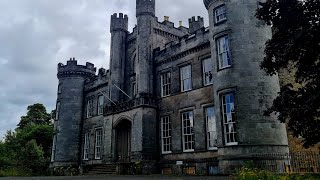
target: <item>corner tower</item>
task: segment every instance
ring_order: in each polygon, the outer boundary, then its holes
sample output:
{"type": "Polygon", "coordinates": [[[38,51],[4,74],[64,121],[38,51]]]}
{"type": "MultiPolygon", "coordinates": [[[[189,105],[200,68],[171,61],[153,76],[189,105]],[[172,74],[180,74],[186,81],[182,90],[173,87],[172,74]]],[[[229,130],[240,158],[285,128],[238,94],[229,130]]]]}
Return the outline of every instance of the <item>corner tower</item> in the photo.
{"type": "Polygon", "coordinates": [[[213,81],[216,117],[218,124],[218,152],[220,156],[219,165],[223,174],[228,172],[232,167],[236,167],[242,164],[247,159],[251,159],[256,154],[288,153],[288,144],[285,125],[281,123],[277,120],[277,116],[272,116],[268,117],[264,116],[264,111],[271,106],[280,89],[278,76],[269,76],[259,68],[264,56],[265,42],[271,38],[271,28],[265,25],[255,18],[255,13],[258,6],[257,1],[203,0],[209,14],[211,53],[214,62],[213,73],[213,81]]]}
{"type": "Polygon", "coordinates": [[[52,158],[52,162],[51,166],[56,167],[63,167],[72,165],[77,166],[79,163],[80,154],[81,134],[81,127],[83,111],[84,88],[85,80],[90,78],[95,77],[96,69],[92,63],[88,63],[84,66],[78,64],[74,57],[68,61],[66,66],[61,63],[58,64],[58,72],[57,76],[59,80],[58,96],[57,101],[55,124],[55,133],[53,145],[52,158]]]}
{"type": "Polygon", "coordinates": [[[137,68],[137,87],[139,96],[145,96],[143,95],[153,96],[153,71],[152,73],[153,67],[153,29],[155,21],[155,0],[136,0],[136,8],[137,26],[138,30],[137,41],[137,63],[138,61],[137,68]]]}
{"type": "Polygon", "coordinates": [[[126,42],[128,30],[128,16],[121,13],[119,13],[119,17],[116,13],[111,16],[111,23],[110,27],[111,35],[111,49],[110,64],[111,82],[112,84],[110,85],[111,89],[111,99],[116,102],[122,101],[122,95],[119,91],[114,85],[118,86],[119,88],[124,89],[124,72],[125,68],[126,48],[126,42]]]}

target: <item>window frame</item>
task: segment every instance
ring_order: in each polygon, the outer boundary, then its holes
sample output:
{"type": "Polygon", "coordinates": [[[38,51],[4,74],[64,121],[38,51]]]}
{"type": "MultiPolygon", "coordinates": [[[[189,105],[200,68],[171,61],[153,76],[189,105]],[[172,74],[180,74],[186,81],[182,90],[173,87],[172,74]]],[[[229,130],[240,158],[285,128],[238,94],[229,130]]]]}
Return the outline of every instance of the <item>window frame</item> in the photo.
{"type": "Polygon", "coordinates": [[[222,23],[226,21],[227,21],[227,12],[225,4],[221,4],[223,5],[218,6],[213,10],[214,16],[214,24],[217,25],[222,23]],[[217,18],[223,16],[224,14],[224,18],[222,19],[217,20],[219,19],[217,18]],[[223,9],[222,13],[218,14],[221,9],[223,9]]]}
{"type": "Polygon", "coordinates": [[[134,98],[137,94],[137,86],[136,81],[133,81],[132,84],[132,95],[134,98]]]}
{"type": "Polygon", "coordinates": [[[216,47],[217,59],[218,71],[229,68],[232,66],[232,61],[230,47],[230,38],[229,34],[224,34],[220,36],[216,38],[215,37],[216,47]],[[224,52],[220,52],[220,40],[222,40],[222,38],[224,42],[224,46],[226,46],[226,48],[222,51],[224,52]],[[225,58],[228,64],[224,66],[223,67],[224,59],[225,58]],[[225,53],[226,57],[224,55],[225,53]],[[227,42],[226,40],[227,37],[227,42]],[[229,60],[228,58],[229,55],[229,60]]]}
{"type": "Polygon", "coordinates": [[[185,92],[193,90],[192,89],[192,65],[190,64],[183,66],[180,67],[180,82],[181,92],[185,92]],[[184,78],[183,75],[184,77],[183,73],[185,72],[182,70],[186,68],[189,68],[190,70],[190,77],[184,78]],[[190,81],[190,83],[189,81],[190,85],[189,89],[184,89],[185,82],[186,80],[190,81]]]}
{"type": "Polygon", "coordinates": [[[61,102],[59,101],[57,101],[56,108],[55,120],[58,121],[59,119],[61,106],[61,102]]]}
{"type": "MultiPolygon", "coordinates": [[[[225,145],[228,146],[238,145],[237,127],[235,125],[237,124],[236,113],[236,107],[235,96],[235,92],[231,91],[232,92],[228,92],[221,94],[221,99],[220,97],[221,103],[221,112],[223,128],[223,133],[225,145]],[[231,115],[231,122],[227,122],[229,121],[225,118],[228,117],[227,113],[228,105],[226,104],[229,104],[231,115]],[[230,98],[228,103],[225,97],[232,95],[233,96],[233,106],[232,104],[231,100],[230,98]],[[229,129],[229,125],[232,124],[233,124],[234,132],[230,132],[226,130],[229,129]],[[235,141],[231,141],[231,134],[234,140],[235,141]],[[228,140],[228,135],[229,137],[230,143],[228,140]],[[233,107],[232,109],[232,105],[233,107]],[[231,110],[233,109],[233,111],[231,110]]],[[[230,115],[229,116],[230,118],[230,115]]]]}
{"type": "Polygon", "coordinates": [[[97,114],[99,115],[103,115],[104,111],[105,98],[103,94],[99,94],[101,95],[98,95],[97,108],[97,114]],[[102,96],[102,104],[100,104],[100,99],[102,96]]]}
{"type": "MultiPolygon", "coordinates": [[[[202,60],[202,68],[203,84],[204,86],[208,86],[213,84],[213,61],[211,57],[209,57],[202,60]],[[211,65],[211,71],[206,72],[206,63],[204,62],[209,61],[211,65]],[[211,73],[212,78],[211,81],[212,82],[207,82],[207,77],[206,73],[211,73]]],[[[208,74],[209,78],[208,80],[210,81],[210,74],[208,74]]]]}
{"type": "Polygon", "coordinates": [[[208,107],[204,107],[204,114],[206,126],[206,135],[207,149],[210,150],[218,150],[217,143],[217,134],[218,136],[217,127],[217,121],[216,119],[214,106],[206,106],[208,107]],[[214,123],[211,124],[215,125],[215,131],[209,131],[209,124],[208,119],[209,121],[208,111],[206,111],[210,108],[214,109],[213,110],[214,123]],[[210,146],[211,133],[215,133],[214,137],[215,139],[214,145],[216,146],[210,146]]]}
{"type": "Polygon", "coordinates": [[[51,162],[54,162],[55,160],[56,147],[57,135],[54,135],[53,140],[53,142],[51,154],[51,162]]]}
{"type": "MultiPolygon", "coordinates": [[[[194,152],[195,148],[195,141],[194,124],[194,115],[193,110],[191,110],[187,111],[181,112],[182,132],[182,142],[183,152],[194,152]],[[187,143],[191,143],[192,148],[187,149],[185,146],[186,144],[185,137],[187,137],[187,139],[191,138],[191,141],[187,140],[189,141],[187,143]],[[184,121],[188,121],[189,120],[190,122],[190,126],[184,126],[184,121]],[[185,128],[187,132],[187,128],[190,128],[190,133],[188,134],[184,132],[185,128]],[[184,114],[188,114],[188,118],[184,119],[184,114]],[[190,112],[192,117],[190,120],[190,112]]],[[[191,144],[187,144],[189,145],[191,144]]]]}
{"type": "Polygon", "coordinates": [[[162,154],[171,154],[172,152],[172,132],[171,121],[170,116],[164,116],[160,118],[161,120],[161,146],[162,154]],[[170,150],[165,151],[165,146],[169,146],[169,148],[170,150]],[[168,140],[169,142],[170,143],[165,143],[165,140],[168,140]],[[164,129],[164,125],[166,125],[166,128],[168,128],[168,129],[164,129]],[[165,134],[167,134],[165,137],[164,134],[164,130],[166,132],[165,134]],[[163,121],[165,120],[166,122],[163,121]]]}
{"type": "Polygon", "coordinates": [[[89,118],[93,117],[93,113],[94,109],[93,104],[93,98],[89,98],[88,100],[87,98],[86,109],[86,117],[89,118]]]}
{"type": "Polygon", "coordinates": [[[59,83],[58,86],[57,94],[61,94],[62,92],[62,83],[59,83]]]}
{"type": "Polygon", "coordinates": [[[98,128],[100,129],[96,129],[95,132],[95,151],[94,156],[96,160],[98,160],[102,159],[102,149],[103,135],[102,128],[98,128]],[[102,133],[100,135],[100,139],[98,139],[98,132],[102,133]],[[100,144],[97,143],[101,142],[100,143],[100,144]],[[99,152],[98,150],[99,148],[99,152]]]}
{"type": "Polygon", "coordinates": [[[90,133],[85,133],[84,135],[84,139],[83,154],[83,160],[89,160],[90,146],[90,133]]]}
{"type": "Polygon", "coordinates": [[[165,72],[160,75],[161,92],[161,97],[166,97],[171,95],[171,82],[172,78],[171,73],[170,71],[166,72],[165,72]],[[164,81],[165,80],[167,81],[164,81]],[[164,83],[165,82],[167,83],[164,83]],[[168,93],[165,93],[166,92],[168,93]]]}

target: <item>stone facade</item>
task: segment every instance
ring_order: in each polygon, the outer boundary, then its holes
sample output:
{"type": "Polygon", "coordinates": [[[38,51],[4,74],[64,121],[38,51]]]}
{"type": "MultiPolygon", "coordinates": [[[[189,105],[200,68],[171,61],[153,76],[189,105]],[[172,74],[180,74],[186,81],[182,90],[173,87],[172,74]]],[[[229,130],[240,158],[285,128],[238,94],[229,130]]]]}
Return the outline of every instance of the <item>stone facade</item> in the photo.
{"type": "Polygon", "coordinates": [[[287,153],[289,149],[285,125],[278,122],[275,116],[263,117],[263,111],[271,105],[279,90],[279,81],[277,76],[268,76],[258,67],[262,60],[265,41],[271,37],[271,29],[254,18],[257,1],[221,0],[204,0],[209,13],[209,27],[204,27],[203,17],[189,18],[189,28],[181,26],[177,28],[167,19],[160,23],[155,15],[155,0],[136,0],[137,25],[130,34],[128,28],[128,16],[120,13],[111,16],[111,47],[110,70],[100,69],[97,76],[95,67],[89,63],[85,66],[78,65],[75,59],[68,60],[67,65],[59,64],[58,69],[59,88],[55,128],[56,132],[53,145],[52,166],[84,166],[98,164],[120,164],[142,163],[142,173],[207,174],[223,173],[228,174],[235,167],[256,154],[273,153],[287,153]]]}

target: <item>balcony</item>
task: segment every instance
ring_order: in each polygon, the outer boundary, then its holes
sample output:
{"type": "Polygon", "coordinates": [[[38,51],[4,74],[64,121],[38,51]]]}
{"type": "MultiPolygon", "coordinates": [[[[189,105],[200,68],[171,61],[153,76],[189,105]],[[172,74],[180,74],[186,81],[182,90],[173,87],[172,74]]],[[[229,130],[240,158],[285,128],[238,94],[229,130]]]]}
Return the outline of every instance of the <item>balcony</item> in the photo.
{"type": "Polygon", "coordinates": [[[105,116],[122,112],[126,111],[140,107],[148,107],[157,108],[158,106],[157,100],[155,98],[149,97],[141,97],[139,98],[133,99],[126,102],[116,104],[116,105],[109,106],[105,106],[104,112],[104,116],[105,116]]]}

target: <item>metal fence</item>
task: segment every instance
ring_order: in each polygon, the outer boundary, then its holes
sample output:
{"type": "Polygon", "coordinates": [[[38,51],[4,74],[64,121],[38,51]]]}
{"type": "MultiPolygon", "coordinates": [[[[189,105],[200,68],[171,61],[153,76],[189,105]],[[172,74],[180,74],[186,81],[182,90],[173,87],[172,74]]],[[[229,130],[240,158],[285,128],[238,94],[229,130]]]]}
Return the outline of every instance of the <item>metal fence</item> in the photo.
{"type": "Polygon", "coordinates": [[[257,154],[253,156],[252,160],[254,167],[259,169],[280,173],[320,173],[320,152],[296,152],[298,153],[282,154],[257,154]]]}

